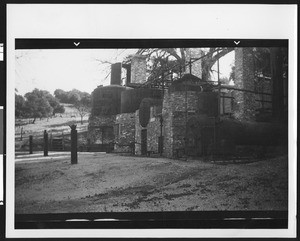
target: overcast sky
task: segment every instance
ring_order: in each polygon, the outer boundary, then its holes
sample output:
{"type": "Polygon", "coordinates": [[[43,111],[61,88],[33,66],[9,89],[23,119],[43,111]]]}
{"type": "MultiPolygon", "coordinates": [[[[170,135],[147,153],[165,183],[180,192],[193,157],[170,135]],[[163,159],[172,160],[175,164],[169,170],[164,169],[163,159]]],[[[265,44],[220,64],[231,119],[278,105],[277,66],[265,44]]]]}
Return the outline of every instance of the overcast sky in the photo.
{"type": "MultiPolygon", "coordinates": [[[[46,90],[53,94],[56,88],[62,89],[68,91],[74,88],[83,91],[90,93],[99,85],[108,85],[110,81],[110,64],[101,64],[98,60],[113,62],[121,62],[127,55],[136,53],[137,49],[66,49],[42,50],[16,50],[16,86],[18,93],[22,95],[33,90],[35,88],[46,90]]],[[[228,77],[234,60],[234,52],[232,52],[220,59],[220,76],[228,77]]],[[[217,74],[214,72],[212,79],[217,80],[217,74]]]]}

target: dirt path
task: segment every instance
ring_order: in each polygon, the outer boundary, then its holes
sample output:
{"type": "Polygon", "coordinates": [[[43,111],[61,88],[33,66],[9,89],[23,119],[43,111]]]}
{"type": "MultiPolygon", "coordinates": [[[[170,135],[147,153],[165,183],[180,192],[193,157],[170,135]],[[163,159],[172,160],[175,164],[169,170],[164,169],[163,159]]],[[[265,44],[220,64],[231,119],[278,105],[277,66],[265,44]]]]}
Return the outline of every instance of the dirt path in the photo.
{"type": "Polygon", "coordinates": [[[287,210],[287,157],[281,157],[244,164],[217,164],[195,160],[186,162],[161,158],[153,158],[120,156],[112,154],[94,153],[79,153],[78,165],[71,165],[69,154],[64,153],[59,159],[59,154],[52,154],[47,158],[37,156],[31,160],[25,156],[19,156],[16,165],[16,190],[15,195],[16,213],[56,213],[60,212],[143,211],[181,211],[204,210],[287,210]]]}

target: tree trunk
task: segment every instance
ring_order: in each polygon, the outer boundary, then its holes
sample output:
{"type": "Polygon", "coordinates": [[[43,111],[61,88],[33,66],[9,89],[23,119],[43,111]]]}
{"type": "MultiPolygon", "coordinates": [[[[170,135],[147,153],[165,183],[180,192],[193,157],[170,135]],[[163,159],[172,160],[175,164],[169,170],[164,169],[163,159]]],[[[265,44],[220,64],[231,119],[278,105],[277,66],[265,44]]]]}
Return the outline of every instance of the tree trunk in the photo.
{"type": "Polygon", "coordinates": [[[32,124],[35,124],[36,118],[37,117],[35,117],[32,122],[32,124]]]}
{"type": "Polygon", "coordinates": [[[81,126],[83,123],[83,116],[81,114],[81,126]]]}

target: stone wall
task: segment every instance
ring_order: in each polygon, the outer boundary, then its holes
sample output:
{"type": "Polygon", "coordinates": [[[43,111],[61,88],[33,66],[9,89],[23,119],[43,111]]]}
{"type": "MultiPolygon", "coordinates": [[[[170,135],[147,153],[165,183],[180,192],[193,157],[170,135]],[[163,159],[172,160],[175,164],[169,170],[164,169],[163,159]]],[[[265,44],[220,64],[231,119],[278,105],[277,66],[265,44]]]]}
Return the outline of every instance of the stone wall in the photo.
{"type": "Polygon", "coordinates": [[[217,114],[217,98],[216,93],[212,93],[195,91],[170,91],[170,88],[165,94],[163,102],[163,108],[162,112],[163,118],[163,128],[164,142],[163,155],[170,158],[174,158],[185,150],[186,127],[189,119],[194,116],[202,115],[206,115],[209,117],[215,117],[217,114]]]}
{"type": "Polygon", "coordinates": [[[188,118],[185,111],[174,111],[173,113],[172,111],[173,123],[173,127],[172,125],[173,131],[173,151],[172,155],[173,157],[177,155],[176,153],[177,151],[185,149],[185,145],[186,129],[186,125],[188,118]]]}
{"type": "Polygon", "coordinates": [[[135,154],[137,155],[141,155],[141,133],[142,127],[139,122],[139,111],[138,109],[135,113],[135,154]]]}
{"type": "MultiPolygon", "coordinates": [[[[156,153],[160,152],[159,151],[159,147],[158,149],[159,143],[159,137],[161,136],[160,117],[158,116],[152,116],[151,115],[150,120],[147,126],[147,150],[156,153]]],[[[164,135],[164,131],[162,134],[164,135]]]]}
{"type": "Polygon", "coordinates": [[[173,95],[171,94],[169,90],[167,91],[166,91],[164,96],[163,103],[162,113],[163,119],[163,129],[164,133],[163,150],[163,155],[167,157],[172,158],[173,156],[173,117],[171,112],[172,108],[172,99],[173,95]]]}
{"type": "Polygon", "coordinates": [[[142,83],[146,82],[146,57],[141,55],[134,55],[131,61],[131,83],[142,83]]]}
{"type": "MultiPolygon", "coordinates": [[[[251,50],[253,48],[236,48],[235,53],[235,82],[236,88],[254,91],[254,82],[255,78],[254,67],[254,61],[251,50]]],[[[256,107],[255,94],[247,92],[239,91],[235,91],[234,94],[235,101],[234,104],[234,117],[239,120],[255,120],[255,111],[256,107]]]]}
{"type": "Polygon", "coordinates": [[[171,158],[177,155],[176,154],[177,150],[185,148],[185,141],[186,125],[187,117],[195,114],[199,112],[199,101],[198,92],[192,91],[178,91],[174,92],[168,91],[167,92],[164,97],[163,104],[163,112],[162,110],[163,118],[164,140],[163,155],[171,158]],[[187,107],[187,113],[185,112],[187,107]],[[186,103],[186,98],[187,100],[187,106],[186,103]]]}
{"type": "MultiPolygon", "coordinates": [[[[160,120],[160,116],[151,116],[148,124],[146,128],[144,128],[140,125],[139,118],[139,110],[137,110],[135,114],[135,143],[136,141],[135,148],[135,154],[137,155],[141,155],[141,133],[142,129],[147,129],[147,151],[150,151],[154,153],[159,153],[159,148],[158,150],[159,142],[159,138],[161,134],[160,120]]],[[[164,129],[163,131],[163,137],[164,135],[164,129]]]]}
{"type": "Polygon", "coordinates": [[[115,138],[115,152],[132,152],[133,144],[135,141],[135,113],[124,113],[116,115],[116,119],[114,128],[115,138]]]}
{"type": "Polygon", "coordinates": [[[113,128],[115,124],[116,115],[108,115],[106,116],[91,116],[89,119],[88,131],[87,138],[90,142],[92,144],[105,144],[109,143],[114,142],[114,135],[113,128]]]}

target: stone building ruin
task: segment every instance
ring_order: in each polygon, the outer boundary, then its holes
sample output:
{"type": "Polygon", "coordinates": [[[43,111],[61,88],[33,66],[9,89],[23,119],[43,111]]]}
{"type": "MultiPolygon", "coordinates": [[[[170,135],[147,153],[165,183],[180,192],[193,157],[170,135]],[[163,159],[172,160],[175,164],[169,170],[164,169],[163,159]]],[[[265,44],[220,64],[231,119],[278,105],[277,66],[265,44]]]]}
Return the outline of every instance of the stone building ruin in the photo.
{"type": "MultiPolygon", "coordinates": [[[[147,85],[146,72],[146,60],[144,56],[138,55],[133,56],[130,64],[115,63],[111,67],[111,84],[107,86],[98,86],[92,94],[92,112],[89,120],[88,133],[88,140],[90,147],[96,150],[111,151],[118,153],[131,153],[137,155],[157,154],[170,158],[176,158],[184,155],[187,156],[224,155],[234,152],[237,145],[257,145],[282,144],[286,139],[285,129],[266,122],[263,111],[272,109],[272,81],[255,76],[253,61],[249,48],[235,48],[235,87],[224,85],[220,88],[216,83],[201,80],[201,64],[196,64],[191,68],[191,73],[187,72],[177,79],[173,80],[167,85],[155,87],[147,85]],[[123,67],[127,72],[125,85],[121,85],[121,71],[123,67]]],[[[194,52],[190,51],[190,58],[194,52]]]]}

